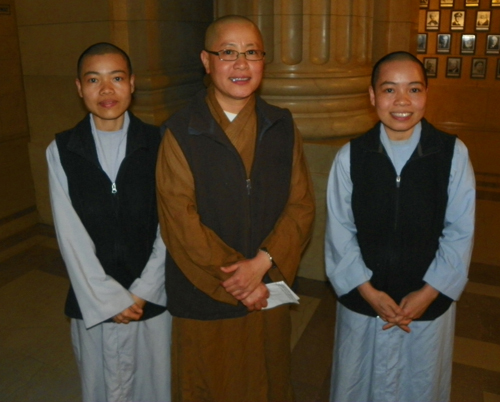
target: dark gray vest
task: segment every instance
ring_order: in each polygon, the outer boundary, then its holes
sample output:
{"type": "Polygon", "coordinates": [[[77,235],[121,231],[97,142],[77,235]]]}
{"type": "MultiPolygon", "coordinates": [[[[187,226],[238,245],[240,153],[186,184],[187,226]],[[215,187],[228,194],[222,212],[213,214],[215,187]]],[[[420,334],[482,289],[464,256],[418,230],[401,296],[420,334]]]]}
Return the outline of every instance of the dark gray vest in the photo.
{"type": "MultiPolygon", "coordinates": [[[[402,170],[398,184],[396,172],[379,139],[380,123],[366,134],[351,141],[351,177],[353,184],[352,205],[357,232],[357,238],[365,264],[373,273],[371,282],[374,287],[387,293],[398,303],[409,293],[419,289],[425,284],[423,278],[439,247],[439,239],[442,234],[448,198],[448,184],[456,137],[440,132],[423,119],[421,139],[416,149],[402,170]]],[[[365,315],[376,316],[375,312],[355,289],[339,299],[341,303],[352,310],[365,315]]],[[[441,293],[419,320],[431,320],[443,314],[453,301],[441,293]]]]}
{"type": "MultiPolygon", "coordinates": [[[[130,125],[128,130],[126,155],[120,166],[116,181],[116,193],[112,193],[112,183],[99,164],[95,143],[91,133],[90,114],[74,128],[55,136],[62,166],[68,179],[69,193],[73,207],[81,220],[96,247],[96,254],[106,273],[127,288],[140,276],[150,256],[156,236],[158,222],[155,187],[155,168],[160,137],[158,128],[144,123],[130,113],[130,125]]],[[[71,287],[66,301],[65,314],[72,318],[83,318],[74,292],[71,287]]],[[[163,312],[165,308],[147,302],[142,319],[151,318],[163,312]]]]}
{"type": "MultiPolygon", "coordinates": [[[[249,182],[247,179],[245,169],[240,156],[219,125],[215,122],[205,101],[206,91],[202,91],[195,98],[190,105],[169,119],[165,126],[169,128],[178,142],[187,160],[194,178],[198,213],[203,224],[211,229],[227,244],[248,258],[254,257],[259,247],[272,230],[283,211],[288,200],[293,159],[294,137],[294,127],[290,112],[268,104],[257,97],[256,107],[258,123],[258,131],[255,155],[249,182]]],[[[216,301],[195,287],[184,275],[168,253],[167,260],[167,280],[168,309],[174,316],[204,320],[210,320],[243,316],[247,314],[247,308],[240,303],[236,306],[216,301]]]]}

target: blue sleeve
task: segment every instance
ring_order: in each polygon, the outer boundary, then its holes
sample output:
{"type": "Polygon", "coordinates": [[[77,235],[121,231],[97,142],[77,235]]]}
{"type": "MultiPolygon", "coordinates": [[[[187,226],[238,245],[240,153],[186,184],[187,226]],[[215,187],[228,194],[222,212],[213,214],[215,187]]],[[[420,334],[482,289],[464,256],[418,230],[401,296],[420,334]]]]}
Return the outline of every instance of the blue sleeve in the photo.
{"type": "Polygon", "coordinates": [[[448,191],[448,201],[443,231],[435,258],[429,267],[423,280],[442,293],[455,300],[459,298],[467,282],[468,270],[471,258],[473,243],[475,216],[475,179],[467,148],[461,141],[457,139],[452,162],[448,191]]]}
{"type": "Polygon", "coordinates": [[[350,175],[350,144],[346,144],[337,154],[332,166],[328,181],[327,192],[327,217],[325,239],[325,257],[326,273],[338,296],[345,294],[363,283],[369,281],[373,272],[367,268],[363,260],[357,240],[353,214],[351,206],[352,188],[352,183],[350,175]]]}

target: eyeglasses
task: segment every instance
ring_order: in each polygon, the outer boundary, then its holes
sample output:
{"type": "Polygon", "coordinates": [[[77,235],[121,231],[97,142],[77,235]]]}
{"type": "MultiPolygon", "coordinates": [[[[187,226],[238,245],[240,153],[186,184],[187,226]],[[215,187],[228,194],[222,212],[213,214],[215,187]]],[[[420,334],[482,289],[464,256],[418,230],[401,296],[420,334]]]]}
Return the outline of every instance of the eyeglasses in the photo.
{"type": "Polygon", "coordinates": [[[244,52],[239,52],[235,50],[225,49],[217,52],[206,50],[205,51],[211,54],[218,56],[221,61],[236,61],[241,53],[242,54],[245,55],[246,60],[251,61],[259,61],[263,59],[266,53],[260,50],[248,50],[244,52]]]}

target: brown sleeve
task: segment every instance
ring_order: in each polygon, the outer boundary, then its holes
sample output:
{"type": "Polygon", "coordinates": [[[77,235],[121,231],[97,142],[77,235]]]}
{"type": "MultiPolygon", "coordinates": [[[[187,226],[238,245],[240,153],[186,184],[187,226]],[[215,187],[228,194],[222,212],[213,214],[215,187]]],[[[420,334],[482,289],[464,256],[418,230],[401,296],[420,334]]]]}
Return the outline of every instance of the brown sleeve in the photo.
{"type": "Polygon", "coordinates": [[[198,288],[216,300],[232,304],[237,304],[237,300],[224,289],[220,284],[232,275],[221,272],[220,267],[229,265],[245,258],[224,242],[210,229],[201,223],[197,210],[193,177],[184,155],[172,133],[168,129],[160,147],[156,171],[159,218],[162,236],[169,252],[178,266],[190,281],[198,288]]]}
{"type": "Polygon", "coordinates": [[[312,182],[304,154],[302,141],[299,131],[295,127],[295,140],[292,173],[289,198],[285,209],[273,230],[264,241],[261,247],[265,247],[274,259],[275,265],[267,272],[273,281],[285,280],[287,284],[291,285],[297,272],[302,252],[310,240],[315,212],[315,203],[312,182]]]}

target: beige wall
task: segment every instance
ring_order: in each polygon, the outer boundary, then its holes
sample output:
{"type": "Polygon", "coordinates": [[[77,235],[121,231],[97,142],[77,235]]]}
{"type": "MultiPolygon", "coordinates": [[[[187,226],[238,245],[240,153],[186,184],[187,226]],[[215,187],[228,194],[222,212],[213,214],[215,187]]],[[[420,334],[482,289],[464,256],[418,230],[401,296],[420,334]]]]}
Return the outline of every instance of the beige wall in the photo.
{"type": "Polygon", "coordinates": [[[0,15],[0,240],[36,223],[37,219],[35,204],[35,198],[27,148],[29,137],[25,98],[22,75],[18,33],[16,22],[16,14],[13,0],[9,1],[3,0],[0,15]]]}

